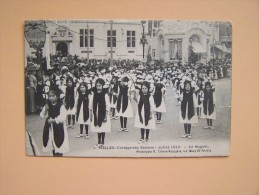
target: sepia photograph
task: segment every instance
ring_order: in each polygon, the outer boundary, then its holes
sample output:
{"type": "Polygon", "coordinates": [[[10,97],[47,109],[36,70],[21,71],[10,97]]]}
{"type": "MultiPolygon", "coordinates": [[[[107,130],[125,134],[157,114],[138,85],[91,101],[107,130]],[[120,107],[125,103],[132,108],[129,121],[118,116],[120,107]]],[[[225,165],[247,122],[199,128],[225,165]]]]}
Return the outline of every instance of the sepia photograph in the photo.
{"type": "Polygon", "coordinates": [[[171,20],[164,19],[156,20],[141,19],[137,20],[115,19],[92,20],[27,20],[24,24],[24,75],[25,89],[26,155],[31,156],[79,157],[187,157],[230,156],[231,121],[232,69],[232,26],[230,21],[171,20]]]}

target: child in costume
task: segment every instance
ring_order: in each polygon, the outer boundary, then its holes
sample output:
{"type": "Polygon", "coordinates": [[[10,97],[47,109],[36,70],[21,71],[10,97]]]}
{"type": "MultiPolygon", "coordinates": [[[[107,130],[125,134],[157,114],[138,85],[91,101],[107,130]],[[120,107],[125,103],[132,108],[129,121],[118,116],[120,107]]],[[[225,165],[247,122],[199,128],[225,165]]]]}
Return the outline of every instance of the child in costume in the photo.
{"type": "Polygon", "coordinates": [[[87,86],[86,82],[81,82],[78,89],[78,94],[76,97],[76,119],[79,124],[80,124],[80,133],[75,137],[78,138],[83,137],[83,130],[85,126],[86,135],[85,138],[88,139],[90,138],[88,132],[89,127],[90,123],[90,98],[91,94],[87,87],[87,86]]]}
{"type": "Polygon", "coordinates": [[[197,80],[197,83],[195,92],[197,100],[197,114],[199,118],[201,115],[201,111],[203,99],[204,94],[203,96],[203,87],[202,82],[203,78],[202,80],[201,78],[197,80]]]}
{"type": "Polygon", "coordinates": [[[150,92],[149,93],[150,85],[148,82],[144,81],[142,84],[141,91],[140,91],[138,99],[136,99],[137,104],[138,102],[137,112],[135,118],[135,127],[140,128],[141,132],[141,138],[139,141],[139,143],[144,143],[149,141],[149,134],[151,129],[156,129],[155,124],[155,120],[153,112],[154,110],[155,105],[154,104],[154,99],[150,92]]]}
{"type": "Polygon", "coordinates": [[[164,98],[166,90],[164,86],[160,81],[156,81],[154,87],[153,95],[155,104],[154,112],[155,110],[157,117],[157,123],[160,124],[161,122],[162,113],[166,113],[165,98],[164,98]]]}
{"type": "Polygon", "coordinates": [[[99,148],[103,146],[105,142],[105,135],[107,132],[111,132],[111,124],[109,116],[110,106],[109,96],[103,88],[105,84],[105,82],[102,78],[98,78],[95,84],[95,88],[91,91],[93,91],[91,98],[91,103],[90,107],[91,111],[91,130],[92,132],[96,132],[98,136],[98,142],[95,148],[99,148]]]}
{"type": "Polygon", "coordinates": [[[207,126],[203,127],[206,129],[210,128],[211,129],[215,129],[212,125],[212,120],[215,120],[216,118],[216,107],[215,109],[216,97],[214,91],[214,89],[212,89],[212,85],[210,81],[209,83],[208,80],[205,84],[204,91],[203,90],[204,96],[202,108],[201,114],[201,118],[206,118],[207,120],[207,126]]]}
{"type": "Polygon", "coordinates": [[[111,81],[112,81],[110,87],[110,99],[111,115],[111,119],[118,119],[118,116],[115,116],[116,110],[117,101],[119,92],[119,89],[118,78],[114,76],[111,81]]]}
{"type": "Polygon", "coordinates": [[[53,86],[54,87],[51,87],[48,93],[48,100],[47,104],[43,107],[43,109],[40,114],[41,117],[46,119],[43,132],[43,152],[48,152],[52,151],[53,152],[53,156],[63,156],[63,153],[65,153],[69,151],[69,146],[68,135],[66,127],[66,110],[62,102],[59,97],[60,93],[60,91],[57,87],[53,86]]]}
{"type": "Polygon", "coordinates": [[[185,132],[183,136],[181,137],[191,139],[191,125],[193,124],[197,124],[198,122],[197,114],[196,113],[196,109],[197,105],[196,104],[197,102],[196,97],[191,86],[191,81],[186,80],[184,83],[184,86],[183,91],[180,97],[181,101],[181,107],[180,111],[179,120],[180,123],[184,123],[184,128],[185,132]]]}
{"type": "Polygon", "coordinates": [[[117,109],[117,116],[120,116],[120,121],[121,127],[119,130],[119,132],[123,131],[128,132],[127,125],[127,121],[128,117],[133,117],[133,112],[130,98],[131,96],[130,88],[128,86],[129,78],[127,77],[123,77],[121,80],[120,85],[119,92],[116,109],[117,109]]]}
{"type": "Polygon", "coordinates": [[[75,84],[72,77],[68,77],[66,80],[66,86],[67,84],[65,91],[65,107],[67,110],[68,124],[68,128],[70,127],[74,128],[75,124],[75,112],[76,114],[75,100],[77,91],[76,90],[75,84]],[[71,120],[72,118],[72,122],[71,124],[71,120]]]}

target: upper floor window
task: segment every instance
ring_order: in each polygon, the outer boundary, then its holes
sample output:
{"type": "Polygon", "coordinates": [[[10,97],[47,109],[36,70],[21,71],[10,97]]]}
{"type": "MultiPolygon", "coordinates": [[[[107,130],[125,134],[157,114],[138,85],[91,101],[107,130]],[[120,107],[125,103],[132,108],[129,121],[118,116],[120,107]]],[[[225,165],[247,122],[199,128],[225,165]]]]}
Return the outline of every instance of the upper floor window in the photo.
{"type": "Polygon", "coordinates": [[[86,29],[80,29],[80,47],[94,47],[94,31],[93,29],[89,29],[89,44],[88,41],[88,30],[86,29]]]}
{"type": "Polygon", "coordinates": [[[110,46],[116,47],[116,30],[113,30],[111,33],[111,30],[108,30],[107,33],[107,47],[112,47],[110,46]]]}
{"type": "Polygon", "coordinates": [[[135,35],[135,31],[127,31],[127,47],[135,47],[136,37],[135,35]]]}

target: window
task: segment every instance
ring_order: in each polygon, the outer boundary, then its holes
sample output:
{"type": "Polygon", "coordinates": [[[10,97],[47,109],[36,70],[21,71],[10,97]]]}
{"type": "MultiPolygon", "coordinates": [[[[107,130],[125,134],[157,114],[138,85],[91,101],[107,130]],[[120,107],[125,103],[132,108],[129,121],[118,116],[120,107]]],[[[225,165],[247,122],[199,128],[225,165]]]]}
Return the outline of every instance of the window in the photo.
{"type": "Polygon", "coordinates": [[[107,33],[107,47],[112,47],[110,46],[116,47],[116,30],[113,30],[111,35],[111,30],[108,30],[107,33]],[[111,44],[112,42],[112,46],[111,44]]]}
{"type": "MultiPolygon", "coordinates": [[[[80,29],[80,47],[88,47],[88,30],[86,29],[80,29]]],[[[93,29],[89,29],[89,35],[90,43],[89,47],[94,47],[94,31],[93,29]]]]}
{"type": "Polygon", "coordinates": [[[135,31],[127,31],[127,47],[135,47],[135,42],[136,38],[135,35],[135,31]]]}
{"type": "Polygon", "coordinates": [[[156,50],[154,48],[152,51],[152,57],[156,57],[156,50]]]}

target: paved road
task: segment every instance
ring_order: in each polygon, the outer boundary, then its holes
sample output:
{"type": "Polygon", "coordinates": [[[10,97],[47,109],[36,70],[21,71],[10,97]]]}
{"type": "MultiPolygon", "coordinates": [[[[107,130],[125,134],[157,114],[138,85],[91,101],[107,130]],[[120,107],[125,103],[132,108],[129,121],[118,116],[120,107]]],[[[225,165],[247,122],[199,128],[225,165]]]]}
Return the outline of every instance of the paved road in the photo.
{"type": "MultiPolygon", "coordinates": [[[[231,79],[227,78],[215,81],[216,87],[216,97],[217,101],[216,105],[217,113],[217,120],[214,122],[215,130],[202,129],[206,124],[206,120],[200,118],[197,127],[192,128],[192,138],[191,140],[180,138],[184,131],[183,124],[178,123],[179,117],[179,112],[180,106],[178,106],[174,96],[174,92],[170,86],[168,89],[166,99],[167,112],[162,117],[162,124],[157,125],[157,130],[151,132],[150,137],[150,141],[147,145],[157,145],[178,144],[182,145],[192,143],[197,144],[213,143],[219,147],[214,151],[218,154],[225,153],[228,149],[230,137],[230,127],[231,83],[231,79]]],[[[79,131],[79,125],[76,125],[75,129],[68,128],[70,147],[70,152],[65,155],[68,156],[95,156],[93,155],[101,156],[104,154],[108,154],[107,150],[100,151],[92,148],[97,144],[97,134],[90,131],[90,139],[80,138],[75,138],[79,131]]],[[[140,130],[134,127],[134,118],[130,118],[128,121],[128,126],[129,132],[120,132],[116,131],[120,128],[119,120],[112,120],[112,132],[106,134],[106,146],[139,146],[138,141],[140,138],[140,130]]],[[[26,129],[31,133],[40,149],[42,144],[42,133],[44,122],[37,114],[26,116],[26,129]]],[[[111,156],[116,156],[121,153],[111,153],[115,150],[111,150],[109,154],[111,156]]],[[[136,113],[136,103],[132,102],[134,113],[136,113]]],[[[47,156],[51,155],[51,153],[42,153],[42,155],[47,156]]],[[[129,155],[134,153],[126,152],[125,156],[129,155]]]]}

